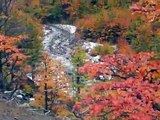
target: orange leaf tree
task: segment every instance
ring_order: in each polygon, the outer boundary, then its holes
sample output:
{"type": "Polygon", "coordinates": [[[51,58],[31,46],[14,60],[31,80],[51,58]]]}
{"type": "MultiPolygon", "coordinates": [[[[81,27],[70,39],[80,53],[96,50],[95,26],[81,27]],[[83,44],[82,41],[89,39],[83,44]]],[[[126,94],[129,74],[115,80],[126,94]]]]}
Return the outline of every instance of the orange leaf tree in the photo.
{"type": "Polygon", "coordinates": [[[133,52],[133,51],[131,47],[126,40],[122,39],[118,40],[118,53],[125,54],[132,54],[133,52]]]}
{"type": "Polygon", "coordinates": [[[158,119],[160,116],[160,87],[159,83],[160,61],[150,60],[155,55],[152,53],[137,53],[139,54],[129,55],[117,54],[103,57],[100,63],[95,64],[91,63],[86,63],[83,67],[79,68],[81,73],[85,73],[94,78],[100,75],[104,76],[109,75],[111,76],[111,80],[106,82],[97,82],[97,85],[94,85],[90,88],[92,92],[88,92],[85,96],[82,97],[82,101],[76,103],[74,108],[83,113],[86,119],[91,119],[95,118],[100,119],[108,119],[112,120],[119,119],[142,120],[147,120],[158,119]]]}
{"type": "Polygon", "coordinates": [[[34,95],[36,100],[35,103],[36,106],[39,106],[44,107],[45,105],[45,93],[44,95],[45,88],[45,84],[47,85],[48,97],[48,101],[49,109],[55,111],[56,115],[57,114],[63,113],[63,111],[67,111],[67,107],[66,104],[68,104],[70,102],[71,98],[69,94],[69,79],[66,74],[65,75],[64,69],[59,62],[52,59],[45,53],[43,56],[42,61],[42,62],[37,70],[38,70],[37,75],[36,79],[35,77],[35,82],[37,83],[38,87],[38,92],[34,95]]]}
{"type": "Polygon", "coordinates": [[[28,59],[26,58],[28,57],[23,54],[21,49],[18,49],[15,44],[21,41],[21,37],[10,37],[2,35],[0,35],[0,84],[2,89],[6,89],[7,85],[9,87],[11,87],[12,83],[17,83],[22,75],[22,72],[21,67],[24,61],[24,60],[28,59]]]}

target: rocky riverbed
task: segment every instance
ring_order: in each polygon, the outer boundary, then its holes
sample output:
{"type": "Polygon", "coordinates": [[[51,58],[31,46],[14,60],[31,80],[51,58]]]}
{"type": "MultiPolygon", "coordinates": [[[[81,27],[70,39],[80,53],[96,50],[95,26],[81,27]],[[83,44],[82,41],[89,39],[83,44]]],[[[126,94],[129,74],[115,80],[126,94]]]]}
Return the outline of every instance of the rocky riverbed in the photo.
{"type": "MultiPolygon", "coordinates": [[[[44,38],[43,43],[44,51],[46,51],[49,53],[50,57],[57,60],[61,62],[67,70],[69,73],[69,71],[72,72],[73,64],[72,66],[71,59],[71,54],[75,46],[79,45],[83,47],[81,48],[84,48],[88,57],[87,61],[90,61],[95,62],[99,60],[100,56],[92,56],[90,55],[91,49],[93,49],[97,46],[102,44],[81,40],[77,40],[75,36],[76,28],[75,26],[69,25],[55,24],[51,24],[53,25],[45,25],[44,28],[44,38]]],[[[11,99],[6,99],[8,98],[6,94],[1,95],[1,96],[5,95],[5,99],[4,101],[0,101],[0,120],[59,120],[64,119],[62,120],[67,120],[70,118],[62,118],[47,116],[44,115],[43,110],[39,110],[37,111],[32,110],[29,104],[30,99],[27,99],[27,103],[26,101],[23,101],[23,94],[15,93],[15,96],[12,96],[16,99],[10,102],[7,101],[11,99]],[[12,104],[9,103],[16,103],[19,101],[18,105],[12,104]]]]}
{"type": "Polygon", "coordinates": [[[44,28],[44,35],[45,35],[43,43],[44,49],[44,50],[48,52],[52,58],[62,62],[62,63],[67,70],[72,70],[73,67],[71,61],[71,54],[73,50],[74,47],[78,45],[82,46],[85,50],[87,55],[88,55],[88,60],[93,61],[97,61],[99,58],[99,56],[93,57],[94,56],[90,56],[90,50],[97,46],[97,45],[101,45],[96,43],[82,40],[77,40],[75,36],[76,31],[76,27],[71,25],[53,24],[51,25],[45,25],[44,28]]]}
{"type": "Polygon", "coordinates": [[[54,24],[52,25],[48,25],[44,26],[44,33],[45,35],[43,43],[44,49],[44,50],[49,52],[50,56],[54,59],[61,61],[64,66],[69,69],[72,69],[72,65],[70,61],[71,61],[71,54],[72,50],[75,46],[79,44],[75,37],[76,27],[71,25],[64,25],[58,24],[54,24]]]}

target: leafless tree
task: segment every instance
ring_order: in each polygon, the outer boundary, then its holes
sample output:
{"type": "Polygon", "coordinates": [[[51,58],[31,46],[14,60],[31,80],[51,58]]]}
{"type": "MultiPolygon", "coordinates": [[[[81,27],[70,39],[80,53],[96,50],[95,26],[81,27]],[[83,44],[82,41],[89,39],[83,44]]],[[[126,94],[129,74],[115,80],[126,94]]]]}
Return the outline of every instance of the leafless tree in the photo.
{"type": "Polygon", "coordinates": [[[0,0],[0,31],[4,25],[5,27],[5,25],[9,19],[10,15],[10,13],[16,0],[0,0]]]}

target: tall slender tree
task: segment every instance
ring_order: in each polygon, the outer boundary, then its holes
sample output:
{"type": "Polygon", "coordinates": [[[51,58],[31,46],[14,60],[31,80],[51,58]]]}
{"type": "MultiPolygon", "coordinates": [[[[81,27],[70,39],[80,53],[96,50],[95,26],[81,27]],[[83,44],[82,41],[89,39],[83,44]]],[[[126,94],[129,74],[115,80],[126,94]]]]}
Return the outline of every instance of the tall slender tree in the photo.
{"type": "Polygon", "coordinates": [[[55,111],[56,114],[61,114],[62,111],[67,111],[67,107],[66,104],[68,104],[70,102],[71,98],[71,94],[69,94],[70,87],[69,84],[69,79],[65,73],[63,68],[60,63],[54,60],[52,60],[46,53],[43,55],[42,62],[39,67],[38,70],[36,82],[38,86],[38,91],[35,95],[36,100],[35,103],[35,104],[43,107],[44,105],[45,107],[45,92],[44,88],[47,87],[47,91],[48,95],[47,96],[48,100],[47,103],[49,106],[48,108],[51,110],[55,111]]]}

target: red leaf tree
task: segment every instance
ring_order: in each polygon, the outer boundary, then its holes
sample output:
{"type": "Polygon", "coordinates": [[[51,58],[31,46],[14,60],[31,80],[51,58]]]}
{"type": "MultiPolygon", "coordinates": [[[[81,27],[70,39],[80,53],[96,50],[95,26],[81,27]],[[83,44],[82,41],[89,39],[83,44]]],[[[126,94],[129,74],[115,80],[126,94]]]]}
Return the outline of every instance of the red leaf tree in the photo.
{"type": "Polygon", "coordinates": [[[107,119],[112,120],[120,118],[130,120],[148,120],[157,119],[160,115],[160,84],[159,86],[160,61],[152,59],[154,55],[153,53],[140,53],[130,55],[116,54],[109,56],[104,56],[101,60],[101,62],[96,64],[91,63],[87,63],[82,67],[78,70],[82,73],[88,74],[90,77],[94,78],[100,75],[104,76],[109,75],[113,77],[110,81],[104,82],[98,81],[96,85],[94,85],[90,88],[91,90],[83,96],[81,102],[77,102],[74,109],[80,111],[84,115],[86,119],[93,119],[94,117],[98,119],[107,119]]]}
{"type": "Polygon", "coordinates": [[[139,0],[136,2],[134,2],[130,8],[133,12],[134,13],[143,14],[149,22],[153,22],[159,20],[160,18],[160,4],[159,0],[139,0]]]}

